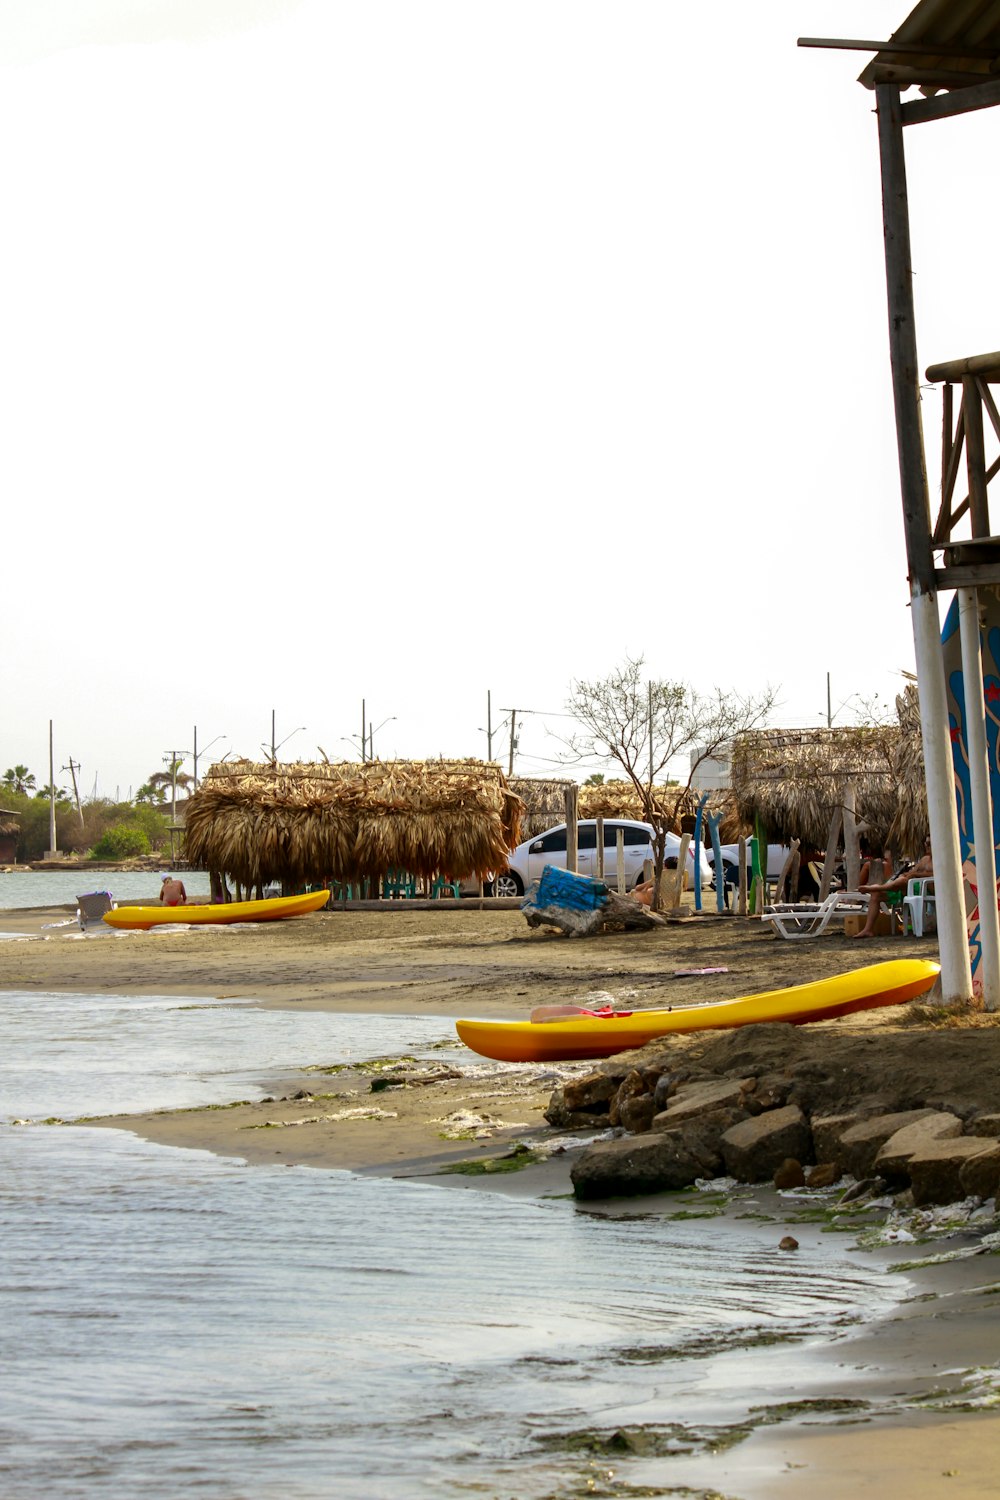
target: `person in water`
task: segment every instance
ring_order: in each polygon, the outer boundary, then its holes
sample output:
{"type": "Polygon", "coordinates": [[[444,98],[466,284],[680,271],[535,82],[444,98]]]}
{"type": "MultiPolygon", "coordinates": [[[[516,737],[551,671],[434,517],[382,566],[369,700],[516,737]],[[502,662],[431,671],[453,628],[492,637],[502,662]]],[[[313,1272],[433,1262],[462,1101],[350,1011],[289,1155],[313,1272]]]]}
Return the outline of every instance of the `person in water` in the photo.
{"type": "Polygon", "coordinates": [[[159,898],[161,903],[172,907],[185,904],[187,900],[186,891],[182,881],[169,875],[164,875],[159,898]]]}

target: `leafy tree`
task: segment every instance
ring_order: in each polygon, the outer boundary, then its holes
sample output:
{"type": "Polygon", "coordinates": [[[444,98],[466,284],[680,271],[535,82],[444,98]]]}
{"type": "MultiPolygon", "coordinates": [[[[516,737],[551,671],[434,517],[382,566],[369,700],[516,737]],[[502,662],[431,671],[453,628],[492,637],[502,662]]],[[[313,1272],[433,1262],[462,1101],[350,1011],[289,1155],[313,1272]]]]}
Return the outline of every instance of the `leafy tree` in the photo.
{"type": "Polygon", "coordinates": [[[599,786],[603,785],[605,781],[605,777],[603,773],[592,773],[585,781],[582,785],[589,786],[599,786]]]}
{"type": "Polygon", "coordinates": [[[603,680],[574,682],[567,707],[581,727],[567,742],[572,752],[581,759],[601,758],[618,763],[635,788],[642,804],[643,819],[653,827],[654,873],[653,910],[660,908],[666,836],[676,819],[696,771],[704,760],[718,756],[737,735],[762,725],[774,707],[775,693],[769,688],[757,697],[716,688],[704,695],[682,681],[643,680],[643,657],[627,661],[603,680]],[[676,780],[676,795],[666,800],[659,785],[667,766],[682,756],[691,758],[686,780],[676,780]]]}
{"type": "Polygon", "coordinates": [[[166,791],[162,785],[153,785],[152,782],[147,782],[138,788],[135,798],[135,803],[162,804],[166,798],[166,791]]]}
{"type": "Polygon", "coordinates": [[[69,801],[69,792],[64,788],[53,788],[49,783],[35,792],[36,799],[43,799],[47,801],[54,795],[54,799],[57,803],[69,801]]]}
{"type": "Polygon", "coordinates": [[[34,789],[36,778],[25,765],[17,765],[6,770],[2,779],[5,789],[19,796],[26,796],[34,789]]]}
{"type": "Polygon", "coordinates": [[[158,851],[169,843],[169,819],[167,814],[148,804],[134,806],[130,813],[129,822],[144,832],[149,842],[151,851],[158,851]]]}
{"type": "MultiPolygon", "coordinates": [[[[20,831],[15,856],[18,863],[28,863],[41,858],[49,847],[50,833],[50,808],[47,800],[40,800],[33,796],[15,794],[3,790],[3,801],[5,808],[19,813],[19,823],[20,831]]],[[[63,841],[65,833],[72,825],[69,802],[56,807],[57,846],[61,849],[68,847],[63,841]]]]}
{"type": "Polygon", "coordinates": [[[92,851],[92,858],[119,860],[150,853],[149,839],[144,830],[135,824],[119,823],[107,829],[92,851]]]}

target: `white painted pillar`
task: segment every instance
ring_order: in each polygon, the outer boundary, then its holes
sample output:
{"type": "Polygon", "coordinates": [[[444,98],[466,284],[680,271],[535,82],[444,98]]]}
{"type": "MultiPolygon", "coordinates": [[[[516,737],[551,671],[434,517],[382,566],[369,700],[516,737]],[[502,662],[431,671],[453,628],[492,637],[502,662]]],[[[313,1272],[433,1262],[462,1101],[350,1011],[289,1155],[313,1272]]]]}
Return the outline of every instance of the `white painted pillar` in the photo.
{"type": "Polygon", "coordinates": [[[986,1010],[1000,1010],[1000,926],[996,897],[996,861],[993,828],[993,811],[989,771],[978,595],[974,587],[957,589],[964,685],[967,749],[970,775],[972,834],[974,844],[979,898],[980,939],[982,951],[979,975],[986,1010]]]}
{"type": "Polygon", "coordinates": [[[972,987],[966,923],[964,895],[944,667],[936,592],[914,592],[910,599],[919,689],[922,736],[934,870],[941,976],[942,1000],[946,1002],[971,1000],[972,987]]]}

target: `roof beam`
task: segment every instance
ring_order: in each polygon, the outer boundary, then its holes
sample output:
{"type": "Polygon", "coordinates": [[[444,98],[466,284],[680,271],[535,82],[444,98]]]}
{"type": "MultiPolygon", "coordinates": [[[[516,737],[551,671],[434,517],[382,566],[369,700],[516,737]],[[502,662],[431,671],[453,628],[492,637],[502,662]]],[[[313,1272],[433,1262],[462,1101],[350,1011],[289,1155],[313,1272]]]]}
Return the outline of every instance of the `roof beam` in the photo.
{"type": "Polygon", "coordinates": [[[796,40],[799,47],[826,49],[870,51],[877,53],[897,53],[913,56],[929,56],[955,58],[962,57],[991,61],[997,57],[996,49],[982,46],[933,42],[924,38],[911,42],[896,40],[882,41],[801,37],[796,40]]]}
{"type": "Polygon", "coordinates": [[[905,102],[901,106],[902,121],[904,125],[916,124],[995,106],[1000,103],[1000,80],[992,80],[976,85],[965,85],[950,93],[929,98],[905,102]]]}

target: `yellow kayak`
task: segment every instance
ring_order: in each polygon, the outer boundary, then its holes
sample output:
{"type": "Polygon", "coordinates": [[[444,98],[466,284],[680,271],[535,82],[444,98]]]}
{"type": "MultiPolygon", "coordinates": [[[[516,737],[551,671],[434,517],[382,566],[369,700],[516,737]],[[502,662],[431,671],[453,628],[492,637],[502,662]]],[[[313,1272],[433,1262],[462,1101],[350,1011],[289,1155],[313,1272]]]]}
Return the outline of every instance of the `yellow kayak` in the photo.
{"type": "Polygon", "coordinates": [[[538,1021],[515,1022],[460,1020],[455,1023],[459,1038],[474,1052],[502,1062],[542,1062],[605,1057],[640,1046],[668,1034],[773,1022],[800,1024],[837,1017],[867,1009],[905,1003],[929,991],[941,970],[939,964],[918,960],[896,960],[863,967],[829,979],[731,1000],[677,1008],[609,1013],[582,1010],[577,1014],[538,1021]]]}
{"type": "Polygon", "coordinates": [[[102,915],[104,922],[116,928],[147,930],[154,926],[168,923],[223,924],[274,920],[297,916],[318,910],[327,904],[330,892],[322,890],[306,894],[246,901],[212,904],[190,904],[175,906],[120,906],[102,915]]]}

